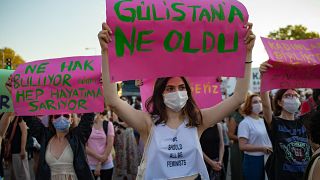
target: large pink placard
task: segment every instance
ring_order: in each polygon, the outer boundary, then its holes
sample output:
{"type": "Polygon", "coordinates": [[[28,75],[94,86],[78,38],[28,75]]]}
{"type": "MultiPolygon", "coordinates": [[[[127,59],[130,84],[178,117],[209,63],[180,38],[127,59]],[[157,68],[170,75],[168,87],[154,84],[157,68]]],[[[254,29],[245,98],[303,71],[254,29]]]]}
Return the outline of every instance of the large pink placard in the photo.
{"type": "Polygon", "coordinates": [[[239,1],[233,0],[224,1],[222,0],[200,1],[188,0],[174,0],[160,1],[146,0],[142,1],[134,0],[107,0],[107,23],[111,27],[114,36],[112,41],[109,46],[109,57],[111,81],[128,80],[174,76],[208,76],[212,77],[219,76],[233,76],[242,77],[244,73],[244,64],[246,56],[246,47],[244,43],[244,39],[246,32],[244,25],[248,22],[248,14],[246,8],[239,1]]]}
{"type": "Polygon", "coordinates": [[[80,56],[78,57],[69,57],[53,59],[49,59],[30,62],[25,64],[21,64],[13,74],[13,100],[14,110],[17,115],[44,115],[68,113],[103,112],[104,106],[104,101],[102,88],[102,84],[100,83],[101,73],[101,56],[80,56]]]}
{"type": "MultiPolygon", "coordinates": [[[[190,82],[190,86],[193,94],[193,98],[194,98],[199,108],[206,108],[211,107],[217,104],[222,101],[222,96],[220,88],[220,83],[216,82],[216,78],[198,77],[191,77],[186,79],[190,82]]],[[[155,80],[153,79],[145,79],[147,80],[143,80],[143,84],[140,88],[140,92],[143,106],[145,111],[145,104],[148,98],[152,96],[155,80]]]]}
{"type": "Polygon", "coordinates": [[[269,63],[275,67],[269,69],[262,77],[261,91],[265,91],[273,89],[300,88],[320,88],[320,39],[298,40],[273,40],[265,38],[261,38],[270,59],[269,63]]]}

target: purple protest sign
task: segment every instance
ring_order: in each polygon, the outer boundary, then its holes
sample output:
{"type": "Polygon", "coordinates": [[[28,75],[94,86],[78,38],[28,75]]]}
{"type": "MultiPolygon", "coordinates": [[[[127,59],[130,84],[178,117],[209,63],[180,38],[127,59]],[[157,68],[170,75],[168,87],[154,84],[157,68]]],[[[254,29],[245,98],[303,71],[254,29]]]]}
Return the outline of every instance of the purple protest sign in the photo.
{"type": "MultiPolygon", "coordinates": [[[[216,78],[198,77],[191,77],[186,79],[190,82],[190,86],[192,91],[193,97],[195,100],[199,108],[209,108],[222,101],[222,96],[220,88],[220,83],[216,82],[216,78]]],[[[143,84],[140,88],[140,92],[143,106],[145,111],[145,104],[148,98],[152,96],[155,80],[147,79],[148,80],[143,80],[143,84]]]]}
{"type": "Polygon", "coordinates": [[[104,108],[104,101],[102,87],[100,82],[101,74],[101,56],[80,56],[78,57],[69,57],[53,59],[49,59],[30,62],[25,64],[21,64],[13,74],[13,101],[14,109],[17,115],[44,115],[68,113],[102,112],[104,108]]]}
{"type": "Polygon", "coordinates": [[[270,58],[269,63],[275,67],[269,69],[262,77],[261,91],[265,91],[273,89],[300,88],[320,88],[320,39],[298,40],[274,40],[265,38],[261,38],[267,52],[270,58]]]}
{"type": "Polygon", "coordinates": [[[129,0],[120,1],[116,0],[107,0],[107,22],[113,32],[114,37],[109,46],[109,53],[110,73],[111,81],[128,80],[163,77],[174,76],[231,76],[242,77],[244,73],[244,64],[246,56],[246,47],[244,41],[246,30],[244,27],[248,20],[248,14],[246,9],[239,1],[233,0],[226,1],[220,0],[203,1],[185,0],[178,0],[156,1],[147,0],[142,2],[129,0]]]}

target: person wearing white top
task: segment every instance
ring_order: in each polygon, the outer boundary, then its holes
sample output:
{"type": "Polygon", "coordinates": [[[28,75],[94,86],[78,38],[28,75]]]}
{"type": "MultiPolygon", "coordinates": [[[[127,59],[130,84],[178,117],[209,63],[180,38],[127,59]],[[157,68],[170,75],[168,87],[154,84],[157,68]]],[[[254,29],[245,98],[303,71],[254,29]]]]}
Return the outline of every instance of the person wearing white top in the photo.
{"type": "Polygon", "coordinates": [[[248,96],[245,102],[243,109],[240,109],[245,116],[244,120],[239,124],[238,134],[240,150],[244,151],[243,169],[245,180],[265,180],[264,165],[264,156],[272,152],[272,144],[269,138],[265,125],[264,121],[259,115],[262,111],[261,99],[258,95],[254,94],[249,96],[248,96]]]}
{"type": "Polygon", "coordinates": [[[220,121],[232,112],[243,102],[249,86],[251,70],[252,54],[252,50],[254,45],[255,37],[252,31],[252,23],[243,24],[247,31],[244,41],[246,45],[247,54],[244,78],[239,78],[237,82],[234,95],[215,106],[205,109],[199,109],[193,99],[190,86],[187,80],[183,77],[176,77],[158,78],[155,84],[153,94],[149,99],[147,103],[147,112],[136,110],[120,99],[117,93],[116,83],[110,83],[108,51],[108,45],[111,41],[112,32],[109,26],[103,22],[102,29],[98,34],[102,55],[102,74],[104,94],[106,105],[110,105],[117,115],[125,122],[140,133],[142,141],[146,143],[150,133],[152,132],[149,146],[147,146],[146,167],[143,175],[137,174],[145,179],[193,179],[198,178],[205,179],[209,179],[204,163],[202,151],[199,142],[199,138],[205,129],[212,126],[220,121]]]}

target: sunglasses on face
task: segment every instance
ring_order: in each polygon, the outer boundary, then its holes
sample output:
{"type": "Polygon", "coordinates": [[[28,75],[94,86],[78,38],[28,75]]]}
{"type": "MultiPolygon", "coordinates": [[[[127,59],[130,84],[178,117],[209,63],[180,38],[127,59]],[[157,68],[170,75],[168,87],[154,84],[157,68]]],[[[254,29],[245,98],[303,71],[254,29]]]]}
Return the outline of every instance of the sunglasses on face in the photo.
{"type": "Polygon", "coordinates": [[[61,115],[57,114],[59,115],[54,115],[53,118],[56,119],[57,119],[62,116],[68,119],[70,118],[70,115],[68,114],[63,114],[61,115]]]}

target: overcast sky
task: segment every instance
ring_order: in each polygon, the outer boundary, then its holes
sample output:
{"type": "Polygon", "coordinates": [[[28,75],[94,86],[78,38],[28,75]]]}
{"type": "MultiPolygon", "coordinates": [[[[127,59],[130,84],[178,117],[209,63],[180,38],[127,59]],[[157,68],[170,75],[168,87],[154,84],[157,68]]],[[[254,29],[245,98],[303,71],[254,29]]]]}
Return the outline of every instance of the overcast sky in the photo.
{"type": "MultiPolygon", "coordinates": [[[[100,54],[100,50],[97,38],[97,34],[101,27],[101,22],[105,21],[105,0],[0,0],[0,48],[7,47],[12,48],[27,61],[59,57],[100,54]]],[[[254,23],[254,31],[257,37],[266,36],[271,31],[277,30],[280,27],[284,27],[290,24],[292,25],[301,24],[307,27],[311,31],[315,31],[320,32],[320,0],[241,0],[246,7],[250,16],[249,21],[254,23]]],[[[257,38],[253,56],[254,63],[253,66],[256,67],[262,62],[268,59],[259,37],[257,38]]]]}

